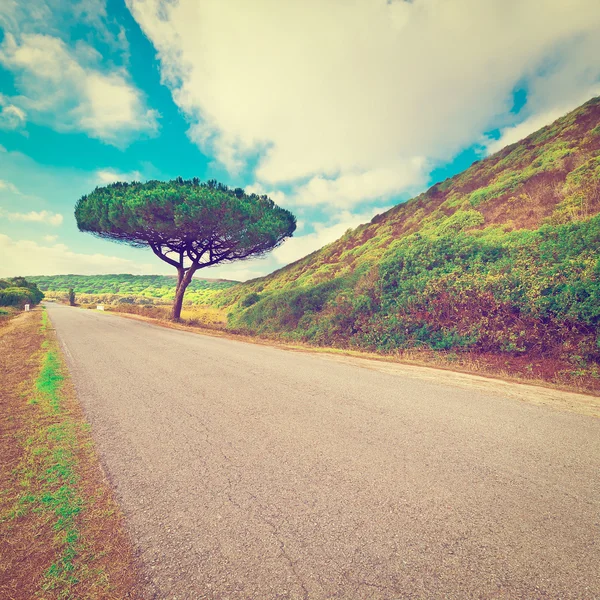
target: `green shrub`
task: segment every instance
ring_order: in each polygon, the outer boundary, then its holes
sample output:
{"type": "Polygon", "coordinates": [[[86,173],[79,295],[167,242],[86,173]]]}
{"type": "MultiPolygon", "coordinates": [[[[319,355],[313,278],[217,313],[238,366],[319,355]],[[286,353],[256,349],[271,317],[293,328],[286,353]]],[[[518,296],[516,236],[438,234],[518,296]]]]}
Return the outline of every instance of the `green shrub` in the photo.
{"type": "Polygon", "coordinates": [[[8,287],[0,290],[0,306],[7,306],[22,307],[26,304],[34,304],[34,295],[30,289],[21,287],[8,287]]]}
{"type": "Polygon", "coordinates": [[[258,293],[252,292],[240,300],[240,306],[244,308],[250,307],[251,306],[260,300],[260,296],[258,293]]]}
{"type": "Polygon", "coordinates": [[[4,280],[0,280],[0,306],[13,306],[22,308],[25,304],[36,305],[43,299],[44,295],[39,289],[36,284],[29,281],[22,277],[14,277],[4,280]]]}

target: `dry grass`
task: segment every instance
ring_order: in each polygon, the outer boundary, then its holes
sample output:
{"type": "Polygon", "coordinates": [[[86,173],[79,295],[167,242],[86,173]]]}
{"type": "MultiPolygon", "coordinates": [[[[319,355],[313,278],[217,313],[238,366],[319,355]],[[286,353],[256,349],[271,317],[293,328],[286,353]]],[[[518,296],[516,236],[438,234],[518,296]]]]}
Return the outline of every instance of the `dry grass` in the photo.
{"type": "Polygon", "coordinates": [[[22,491],[19,474],[19,466],[25,454],[25,444],[34,429],[31,419],[32,408],[25,400],[32,395],[34,382],[39,366],[39,355],[43,337],[39,329],[39,313],[25,313],[2,325],[0,332],[0,370],[2,374],[2,387],[0,391],[0,419],[2,423],[0,474],[1,489],[0,498],[0,596],[7,599],[20,598],[34,598],[41,584],[44,571],[51,565],[54,553],[52,528],[37,515],[30,513],[22,516],[17,520],[6,521],[4,515],[15,505],[22,491]],[[36,540],[44,540],[43,545],[36,540]]]}
{"type": "MultiPolygon", "coordinates": [[[[184,306],[182,310],[180,323],[192,327],[200,327],[219,330],[225,330],[227,326],[227,315],[225,311],[215,307],[202,305],[184,306]]],[[[130,314],[161,320],[169,320],[171,311],[171,306],[161,306],[126,304],[106,306],[107,311],[130,314]]]]}
{"type": "Polygon", "coordinates": [[[8,600],[53,599],[113,599],[136,598],[137,577],[133,549],[123,528],[123,521],[96,457],[90,433],[61,360],[57,344],[41,309],[15,317],[0,329],[0,367],[2,374],[2,387],[0,395],[0,421],[2,425],[0,475],[0,598],[8,600]]]}

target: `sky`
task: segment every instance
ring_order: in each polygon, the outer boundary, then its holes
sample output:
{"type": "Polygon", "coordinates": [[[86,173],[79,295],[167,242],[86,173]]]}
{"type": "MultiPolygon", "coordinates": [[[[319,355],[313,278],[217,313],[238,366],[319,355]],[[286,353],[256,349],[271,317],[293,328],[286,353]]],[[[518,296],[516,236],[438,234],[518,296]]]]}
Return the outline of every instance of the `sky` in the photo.
{"type": "Polygon", "coordinates": [[[183,178],[215,179],[248,192],[265,193],[298,217],[297,233],[264,259],[213,266],[196,275],[243,280],[267,274],[319,248],[390,207],[465,169],[473,162],[525,136],[600,93],[600,1],[591,0],[253,0],[1,0],[0,5],[0,276],[104,273],[171,274],[173,269],[146,249],[136,249],[79,232],[72,212],[77,199],[97,187],[116,181],[183,178]]]}

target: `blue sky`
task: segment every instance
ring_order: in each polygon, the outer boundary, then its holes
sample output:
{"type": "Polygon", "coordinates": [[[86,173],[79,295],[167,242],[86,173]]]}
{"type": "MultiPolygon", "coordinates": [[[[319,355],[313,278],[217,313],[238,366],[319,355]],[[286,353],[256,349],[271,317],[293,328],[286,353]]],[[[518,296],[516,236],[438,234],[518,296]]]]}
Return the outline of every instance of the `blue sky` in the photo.
{"type": "Polygon", "coordinates": [[[473,161],[521,138],[600,92],[600,4],[595,0],[547,1],[541,14],[537,0],[442,0],[329,2],[297,1],[222,2],[203,0],[84,0],[65,2],[58,0],[4,0],[0,12],[0,276],[69,273],[170,273],[171,268],[146,251],[119,245],[78,232],[72,213],[76,199],[98,186],[117,180],[184,177],[211,178],[269,195],[298,216],[298,233],[265,259],[211,268],[197,275],[245,279],[267,273],[307,254],[389,207],[466,168],[473,161]]]}

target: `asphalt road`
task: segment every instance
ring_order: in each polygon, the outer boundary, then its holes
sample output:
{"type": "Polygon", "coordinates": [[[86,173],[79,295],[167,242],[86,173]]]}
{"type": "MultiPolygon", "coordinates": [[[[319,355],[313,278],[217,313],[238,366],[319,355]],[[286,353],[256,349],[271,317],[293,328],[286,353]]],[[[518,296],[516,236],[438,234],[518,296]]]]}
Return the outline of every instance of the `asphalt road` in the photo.
{"type": "Polygon", "coordinates": [[[600,420],[517,401],[499,393],[487,393],[379,372],[318,356],[162,328],[107,314],[48,304],[48,311],[68,359],[79,396],[92,427],[101,458],[123,510],[142,561],[148,599],[285,599],[521,598],[600,599],[600,420]]]}

